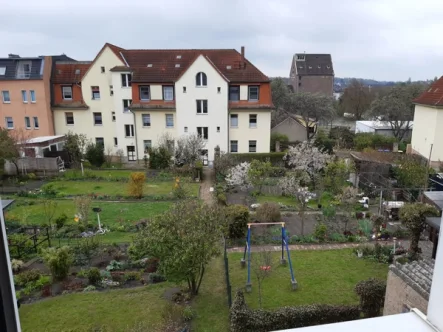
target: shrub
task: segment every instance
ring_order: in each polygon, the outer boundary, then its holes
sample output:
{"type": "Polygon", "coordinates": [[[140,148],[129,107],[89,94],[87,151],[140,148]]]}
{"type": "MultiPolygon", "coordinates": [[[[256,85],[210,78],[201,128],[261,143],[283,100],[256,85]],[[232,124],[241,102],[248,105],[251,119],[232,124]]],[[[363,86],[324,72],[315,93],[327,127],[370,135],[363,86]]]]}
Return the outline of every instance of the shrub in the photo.
{"type": "Polygon", "coordinates": [[[84,224],[82,225],[86,227],[88,220],[90,210],[91,198],[87,196],[79,196],[74,198],[74,203],[76,207],[77,214],[79,218],[79,220],[84,224]]]}
{"type": "Polygon", "coordinates": [[[123,279],[126,281],[141,280],[141,276],[142,277],[140,272],[131,271],[124,274],[123,279]]]}
{"type": "Polygon", "coordinates": [[[153,284],[162,282],[166,281],[166,279],[163,275],[156,273],[150,273],[148,277],[148,281],[153,284]]]}
{"type": "Polygon", "coordinates": [[[70,268],[73,262],[73,256],[71,252],[69,247],[65,246],[60,248],[49,248],[42,251],[42,254],[45,265],[50,269],[52,276],[54,280],[62,280],[66,278],[68,274],[70,268]]]}
{"type": "Polygon", "coordinates": [[[315,238],[317,238],[320,242],[324,242],[326,238],[327,228],[326,224],[320,223],[315,226],[314,234],[315,238]]]}
{"type": "Polygon", "coordinates": [[[227,217],[229,224],[229,238],[235,239],[244,237],[246,233],[247,228],[247,224],[249,221],[249,212],[248,208],[242,205],[231,205],[226,208],[227,217]]]}
{"type": "Polygon", "coordinates": [[[55,221],[57,228],[58,229],[62,228],[66,223],[68,218],[66,214],[64,213],[62,214],[58,217],[55,219],[55,221]]]}
{"type": "Polygon", "coordinates": [[[40,189],[43,195],[47,197],[54,197],[57,195],[57,191],[54,187],[54,184],[52,183],[48,183],[44,185],[40,188],[40,189]]]}
{"type": "Polygon", "coordinates": [[[150,159],[149,157],[150,168],[155,169],[168,169],[171,164],[172,153],[165,147],[156,147],[158,148],[154,148],[150,149],[149,153],[150,159]]]}
{"type": "Polygon", "coordinates": [[[379,280],[372,278],[362,281],[356,284],[355,291],[360,297],[360,305],[361,309],[365,315],[365,317],[376,317],[380,315],[381,308],[383,308],[386,289],[386,284],[379,280]]]}
{"type": "Polygon", "coordinates": [[[275,203],[269,202],[265,202],[258,207],[256,211],[256,217],[257,221],[262,222],[280,222],[281,220],[281,214],[279,205],[275,203]]]}
{"type": "Polygon", "coordinates": [[[180,178],[176,178],[174,185],[173,193],[173,197],[176,199],[185,199],[188,195],[188,193],[186,189],[182,184],[180,181],[180,178]]]}
{"type": "Polygon", "coordinates": [[[14,259],[11,260],[11,265],[13,272],[17,272],[20,271],[24,264],[24,262],[20,260],[14,259]]]}
{"type": "Polygon", "coordinates": [[[87,273],[88,280],[91,285],[93,285],[98,284],[101,280],[102,279],[99,268],[94,267],[90,269],[89,270],[87,273]]]}
{"type": "Polygon", "coordinates": [[[25,271],[19,274],[14,277],[15,284],[22,287],[31,282],[34,282],[38,280],[41,276],[40,270],[32,269],[31,270],[25,271]]]}
{"type": "Polygon", "coordinates": [[[106,268],[107,271],[115,271],[122,270],[123,268],[123,263],[119,262],[115,260],[112,260],[106,268]]]}
{"type": "Polygon", "coordinates": [[[104,145],[102,144],[98,144],[90,143],[86,148],[86,152],[85,156],[88,161],[94,166],[100,168],[105,162],[104,145]]]}
{"type": "Polygon", "coordinates": [[[266,162],[266,161],[270,161],[273,166],[284,166],[285,162],[284,164],[283,157],[284,157],[286,153],[284,152],[273,152],[271,153],[236,153],[235,156],[237,163],[248,162],[252,162],[252,160],[256,160],[266,162]]]}
{"type": "Polygon", "coordinates": [[[73,246],[74,260],[76,265],[84,265],[89,264],[92,258],[96,253],[100,245],[100,241],[98,237],[91,237],[87,238],[83,238],[77,242],[77,246],[73,246]]]}
{"type": "Polygon", "coordinates": [[[195,316],[195,314],[191,307],[191,306],[188,305],[183,309],[183,313],[182,313],[184,321],[188,322],[192,320],[195,316]]]}
{"type": "Polygon", "coordinates": [[[145,173],[141,172],[135,172],[130,174],[129,187],[128,186],[129,192],[129,196],[136,198],[141,198],[143,197],[143,193],[144,185],[146,178],[145,173]]]}
{"type": "Polygon", "coordinates": [[[83,292],[89,292],[97,290],[95,289],[97,288],[93,285],[91,285],[87,286],[87,287],[83,289],[83,292]]]}
{"type": "Polygon", "coordinates": [[[225,206],[227,205],[227,199],[225,193],[221,192],[220,192],[216,194],[217,201],[220,205],[225,206]]]}
{"type": "Polygon", "coordinates": [[[232,332],[260,332],[281,330],[325,324],[354,320],[358,319],[360,315],[360,309],[356,306],[324,305],[309,305],[293,307],[284,307],[273,311],[261,310],[252,310],[246,305],[243,293],[238,290],[230,312],[231,322],[230,326],[232,332]]]}
{"type": "Polygon", "coordinates": [[[391,147],[393,143],[397,141],[396,137],[391,137],[377,134],[367,133],[357,133],[354,138],[354,142],[355,148],[359,151],[361,151],[368,148],[373,149],[384,148],[390,145],[391,147]]]}
{"type": "Polygon", "coordinates": [[[283,150],[288,147],[289,139],[287,135],[275,132],[271,134],[270,145],[270,150],[271,152],[275,152],[276,150],[276,142],[279,142],[280,144],[280,149],[283,150]]]}

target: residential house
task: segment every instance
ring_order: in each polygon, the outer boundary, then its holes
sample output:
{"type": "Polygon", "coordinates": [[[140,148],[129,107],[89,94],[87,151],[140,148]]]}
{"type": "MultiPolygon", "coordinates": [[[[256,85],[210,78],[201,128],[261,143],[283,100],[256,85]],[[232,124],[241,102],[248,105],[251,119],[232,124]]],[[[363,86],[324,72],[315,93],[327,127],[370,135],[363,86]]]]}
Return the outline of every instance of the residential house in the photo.
{"type": "Polygon", "coordinates": [[[158,145],[160,137],[167,137],[172,147],[178,138],[187,134],[196,133],[202,136],[207,143],[201,157],[208,163],[214,159],[214,150],[217,145],[224,151],[235,153],[269,152],[271,111],[272,107],[270,80],[244,57],[244,47],[240,53],[233,49],[209,50],[127,50],[106,43],[92,63],[84,65],[86,69],[84,73],[80,63],[57,63],[53,79],[54,91],[72,91],[71,100],[64,100],[60,95],[53,104],[57,134],[65,134],[70,130],[83,133],[97,142],[103,142],[106,148],[121,149],[129,162],[143,159],[149,148],[158,145]],[[58,78],[66,71],[70,73],[66,78],[58,78]],[[63,90],[67,85],[73,88],[63,90]],[[78,100],[75,95],[78,89],[78,100]]]}
{"type": "Polygon", "coordinates": [[[23,139],[33,137],[54,135],[54,128],[52,114],[50,106],[50,80],[52,61],[51,56],[29,57],[22,57],[10,53],[8,58],[0,58],[0,126],[12,130],[20,131],[20,135],[23,139]]]}
{"type": "MultiPolygon", "coordinates": [[[[385,136],[394,137],[394,131],[389,121],[356,121],[355,133],[369,133],[381,135],[385,136]]],[[[413,125],[412,121],[408,123],[404,123],[400,129],[405,132],[404,139],[407,139],[411,137],[412,133],[413,125]]]]}
{"type": "Polygon", "coordinates": [[[311,122],[307,125],[301,116],[288,116],[286,119],[274,126],[271,130],[271,134],[277,133],[285,135],[288,137],[288,141],[292,143],[297,142],[302,142],[307,140],[308,131],[311,137],[317,130],[317,123],[311,122]]]}
{"type": "Polygon", "coordinates": [[[433,83],[429,88],[413,101],[415,103],[414,122],[414,128],[412,134],[411,145],[413,153],[418,154],[429,160],[431,166],[439,166],[441,161],[443,161],[443,76],[433,83]]]}
{"type": "Polygon", "coordinates": [[[289,76],[294,92],[321,93],[333,97],[334,73],[331,54],[314,54],[296,53],[293,57],[289,76]]]}

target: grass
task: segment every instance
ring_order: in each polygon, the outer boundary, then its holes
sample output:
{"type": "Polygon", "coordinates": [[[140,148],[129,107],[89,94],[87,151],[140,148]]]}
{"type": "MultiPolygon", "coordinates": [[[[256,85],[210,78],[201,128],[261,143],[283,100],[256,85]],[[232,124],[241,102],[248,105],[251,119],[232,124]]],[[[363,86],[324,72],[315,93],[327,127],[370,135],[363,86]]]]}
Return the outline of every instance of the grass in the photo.
{"type": "Polygon", "coordinates": [[[161,316],[167,301],[162,298],[164,291],[172,285],[166,283],[131,289],[124,289],[99,292],[70,294],[48,299],[29,305],[22,305],[19,312],[23,332],[71,332],[94,331],[119,332],[127,330],[142,322],[151,327],[161,322],[161,316]]]}
{"type": "MultiPolygon", "coordinates": [[[[359,259],[353,254],[351,249],[344,250],[314,251],[291,251],[291,257],[294,269],[294,274],[299,286],[295,292],[291,290],[289,266],[279,266],[279,253],[273,253],[270,276],[263,281],[262,292],[263,308],[272,309],[284,306],[305,305],[317,303],[322,304],[341,304],[345,305],[358,304],[359,299],[354,290],[356,282],[373,277],[386,281],[388,270],[388,265],[359,259]]],[[[229,255],[230,267],[230,275],[233,292],[237,289],[245,286],[247,278],[247,270],[240,267],[241,253],[233,253],[229,255]]],[[[248,305],[254,308],[259,308],[258,287],[257,280],[251,267],[252,292],[245,295],[248,305]]],[[[257,253],[252,253],[253,262],[255,257],[259,257],[257,253]]]]}
{"type": "MultiPolygon", "coordinates": [[[[100,207],[102,210],[100,217],[102,224],[109,226],[115,226],[119,225],[123,222],[135,222],[141,219],[149,218],[162,213],[168,210],[172,206],[172,202],[113,202],[93,201],[91,204],[91,210],[89,214],[89,220],[94,223],[97,219],[96,214],[92,211],[92,207],[100,207]]],[[[10,219],[19,220],[22,224],[41,225],[47,222],[45,217],[43,200],[26,200],[34,205],[19,205],[24,200],[17,200],[14,204],[6,210],[6,220],[10,219]]],[[[68,216],[68,221],[72,223],[76,212],[76,208],[72,200],[56,200],[57,204],[55,218],[64,213],[68,216]]]]}
{"type": "MultiPolygon", "coordinates": [[[[128,179],[130,175],[130,174],[134,172],[134,170],[98,170],[86,169],[84,170],[85,174],[100,177],[104,179],[111,178],[123,178],[128,179]]],[[[81,171],[77,169],[68,169],[64,174],[65,178],[76,177],[81,177],[81,171]]]]}
{"type": "MultiPolygon", "coordinates": [[[[90,181],[55,181],[51,183],[56,191],[61,193],[65,196],[68,195],[84,195],[94,193],[97,195],[124,196],[128,196],[128,184],[121,182],[90,181]]],[[[174,181],[167,181],[151,182],[147,181],[144,186],[144,196],[168,195],[172,193],[174,184],[174,181]]],[[[185,185],[188,189],[191,195],[195,197],[198,195],[199,183],[190,183],[185,185]]]]}

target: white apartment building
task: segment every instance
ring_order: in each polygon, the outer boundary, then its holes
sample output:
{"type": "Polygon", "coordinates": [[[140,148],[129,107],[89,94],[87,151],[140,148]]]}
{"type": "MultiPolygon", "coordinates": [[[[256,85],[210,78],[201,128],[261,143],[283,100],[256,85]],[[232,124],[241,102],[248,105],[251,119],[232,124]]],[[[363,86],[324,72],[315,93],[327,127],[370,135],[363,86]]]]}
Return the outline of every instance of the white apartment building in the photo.
{"type": "Polygon", "coordinates": [[[91,64],[57,63],[53,76],[53,91],[61,91],[59,96],[55,95],[54,116],[56,134],[64,134],[70,131],[86,134],[92,141],[104,143],[105,149],[122,150],[129,163],[143,159],[150,147],[155,147],[166,134],[171,144],[184,135],[197,133],[207,141],[201,156],[206,163],[211,163],[214,158],[214,150],[217,145],[223,151],[237,153],[270,152],[270,130],[272,102],[269,79],[245,58],[243,46],[241,53],[233,49],[213,50],[126,50],[107,43],[91,64]]]}

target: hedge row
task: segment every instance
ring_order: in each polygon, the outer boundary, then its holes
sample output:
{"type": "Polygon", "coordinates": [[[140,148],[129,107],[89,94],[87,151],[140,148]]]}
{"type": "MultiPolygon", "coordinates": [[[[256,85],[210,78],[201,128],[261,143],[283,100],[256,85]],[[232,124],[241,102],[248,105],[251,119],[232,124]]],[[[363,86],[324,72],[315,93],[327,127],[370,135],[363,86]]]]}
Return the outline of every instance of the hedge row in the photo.
{"type": "Polygon", "coordinates": [[[358,306],[320,305],[311,305],[292,307],[286,307],[273,311],[269,311],[260,309],[256,310],[252,310],[247,307],[242,291],[238,291],[231,309],[231,332],[261,332],[272,331],[326,324],[355,320],[360,318],[360,310],[358,306]]]}
{"type": "Polygon", "coordinates": [[[284,152],[273,152],[269,153],[239,153],[233,154],[236,158],[238,162],[251,162],[252,160],[267,161],[269,160],[272,164],[274,166],[284,166],[285,162],[283,161],[283,157],[284,157],[286,153],[284,152]]]}

